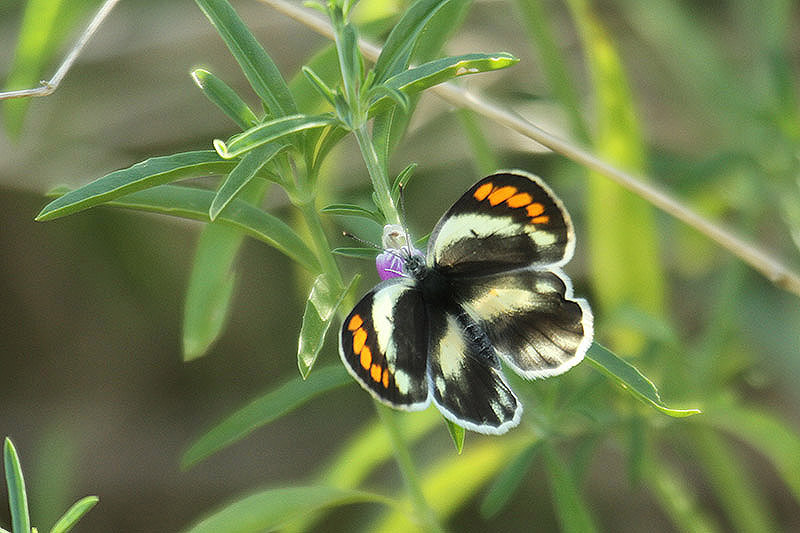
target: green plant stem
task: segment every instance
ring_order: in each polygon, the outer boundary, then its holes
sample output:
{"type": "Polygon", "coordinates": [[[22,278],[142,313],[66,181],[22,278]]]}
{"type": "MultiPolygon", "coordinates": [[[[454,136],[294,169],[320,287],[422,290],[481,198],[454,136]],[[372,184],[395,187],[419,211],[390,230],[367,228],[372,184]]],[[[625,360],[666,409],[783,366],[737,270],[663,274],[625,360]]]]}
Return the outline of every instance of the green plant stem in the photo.
{"type": "Polygon", "coordinates": [[[314,204],[314,200],[312,199],[299,204],[298,206],[304,218],[314,245],[314,250],[316,254],[323,271],[334,284],[340,289],[344,287],[342,276],[334,258],[320,219],[319,214],[314,204]]]}
{"type": "Polygon", "coordinates": [[[401,225],[401,219],[394,201],[392,198],[389,185],[387,172],[381,163],[367,130],[367,125],[363,123],[353,130],[360,148],[372,182],[378,204],[388,223],[401,225]]]}
{"type": "Polygon", "coordinates": [[[418,519],[424,524],[426,530],[434,532],[444,532],[433,509],[429,505],[423,493],[421,485],[409,451],[397,421],[397,414],[390,408],[375,402],[377,412],[387,432],[393,448],[395,459],[401,472],[418,519]]]}

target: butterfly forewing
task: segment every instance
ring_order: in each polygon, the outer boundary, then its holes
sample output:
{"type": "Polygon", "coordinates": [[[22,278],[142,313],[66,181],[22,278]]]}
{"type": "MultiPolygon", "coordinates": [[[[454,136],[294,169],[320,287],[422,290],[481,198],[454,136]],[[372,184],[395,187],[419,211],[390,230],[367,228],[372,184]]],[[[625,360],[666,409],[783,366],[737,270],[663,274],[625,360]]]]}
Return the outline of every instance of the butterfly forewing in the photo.
{"type": "Polygon", "coordinates": [[[446,417],[456,423],[471,430],[483,433],[499,434],[518,424],[522,411],[522,406],[506,382],[499,367],[493,366],[480,353],[480,345],[474,341],[455,314],[441,310],[430,313],[429,379],[433,402],[446,417]]]}
{"type": "Polygon", "coordinates": [[[527,378],[545,377],[562,373],[582,360],[592,338],[592,314],[584,300],[572,298],[572,289],[568,279],[562,272],[527,269],[470,279],[453,283],[455,298],[487,335],[498,354],[518,373],[527,378]]]}
{"type": "Polygon", "coordinates": [[[380,284],[363,298],[354,308],[344,321],[340,335],[340,355],[350,373],[369,391],[378,399],[396,408],[411,410],[424,409],[430,402],[426,376],[428,341],[427,317],[421,294],[410,280],[403,278],[395,278],[380,284]]]}
{"type": "Polygon", "coordinates": [[[540,267],[563,264],[571,257],[574,246],[574,237],[571,222],[560,201],[537,177],[516,171],[495,174],[482,179],[467,191],[442,217],[431,234],[428,247],[427,265],[449,275],[484,275],[533,265],[540,267]]]}

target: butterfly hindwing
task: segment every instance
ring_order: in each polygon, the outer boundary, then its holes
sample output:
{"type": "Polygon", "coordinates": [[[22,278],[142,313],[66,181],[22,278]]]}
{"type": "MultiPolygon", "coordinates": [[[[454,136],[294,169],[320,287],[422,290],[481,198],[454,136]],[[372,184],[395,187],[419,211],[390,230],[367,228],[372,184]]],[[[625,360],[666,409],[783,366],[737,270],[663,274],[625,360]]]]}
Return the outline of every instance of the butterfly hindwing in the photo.
{"type": "Polygon", "coordinates": [[[529,379],[561,374],[581,361],[592,340],[593,317],[587,303],[581,299],[573,299],[569,278],[559,271],[543,271],[527,269],[473,278],[454,284],[455,298],[486,334],[499,355],[520,375],[529,379]]]}
{"type": "Polygon", "coordinates": [[[481,346],[469,333],[456,314],[441,310],[430,313],[430,341],[428,369],[432,399],[441,412],[450,420],[463,427],[480,433],[499,434],[518,424],[522,411],[522,406],[506,382],[499,367],[491,364],[484,355],[480,354],[481,346]]]}
{"type": "Polygon", "coordinates": [[[534,265],[540,267],[563,264],[570,259],[574,248],[574,236],[571,221],[561,202],[539,178],[519,171],[497,173],[482,179],[472,187],[445,213],[432,232],[428,246],[428,266],[450,275],[490,274],[534,265]]]}
{"type": "Polygon", "coordinates": [[[358,303],[344,321],[340,334],[340,355],[348,370],[373,396],[392,407],[408,410],[418,410],[427,407],[430,401],[426,377],[426,367],[428,343],[427,317],[421,294],[410,280],[403,278],[394,278],[378,285],[358,303]]]}

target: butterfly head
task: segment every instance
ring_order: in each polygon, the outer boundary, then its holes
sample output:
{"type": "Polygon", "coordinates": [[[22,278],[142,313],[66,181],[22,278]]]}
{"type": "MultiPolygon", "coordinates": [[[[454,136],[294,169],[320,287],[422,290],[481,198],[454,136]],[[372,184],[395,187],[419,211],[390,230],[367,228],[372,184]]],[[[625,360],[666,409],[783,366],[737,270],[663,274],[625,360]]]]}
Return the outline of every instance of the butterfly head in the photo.
{"type": "Polygon", "coordinates": [[[383,252],[376,257],[376,265],[379,275],[382,280],[398,277],[416,277],[425,266],[424,254],[409,244],[408,234],[400,225],[389,224],[384,227],[382,241],[383,252]]]}

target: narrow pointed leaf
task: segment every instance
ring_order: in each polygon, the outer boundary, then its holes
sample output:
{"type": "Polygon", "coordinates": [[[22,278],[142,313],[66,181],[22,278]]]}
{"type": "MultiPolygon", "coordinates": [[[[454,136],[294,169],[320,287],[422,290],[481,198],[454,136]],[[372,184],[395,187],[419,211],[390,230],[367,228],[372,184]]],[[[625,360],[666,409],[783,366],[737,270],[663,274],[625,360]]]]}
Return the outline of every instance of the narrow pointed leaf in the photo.
{"type": "Polygon", "coordinates": [[[36,217],[36,221],[46,221],[80,211],[96,205],[101,204],[128,194],[188,177],[203,176],[229,172],[237,162],[221,159],[213,150],[182,153],[151,158],[124,169],[112,172],[88,184],[67,193],[46,205],[36,217]]]}
{"type": "Polygon", "coordinates": [[[68,533],[86,513],[94,507],[99,501],[98,496],[88,496],[83,498],[71,506],[62,516],[51,529],[50,533],[68,533]]]}
{"type": "Polygon", "coordinates": [[[191,75],[196,84],[202,89],[204,94],[243,130],[245,130],[256,125],[259,121],[256,115],[235,91],[224,82],[211,73],[203,69],[196,69],[191,75]]]}
{"type": "Polygon", "coordinates": [[[18,455],[16,450],[11,440],[7,436],[4,442],[4,467],[9,500],[9,505],[12,522],[12,530],[14,533],[23,532],[29,532],[31,528],[27,497],[24,479],[18,455]]]}
{"type": "Polygon", "coordinates": [[[331,204],[321,209],[320,212],[331,215],[348,216],[356,216],[369,219],[381,224],[383,223],[381,216],[377,213],[357,205],[351,204],[331,204]]]}
{"type": "Polygon", "coordinates": [[[510,459],[507,465],[498,475],[487,492],[481,503],[480,508],[481,515],[485,518],[490,518],[503,509],[519,486],[528,471],[535,457],[541,448],[541,441],[536,441],[523,449],[517,455],[510,459]]]}
{"type": "Polygon", "coordinates": [[[303,378],[307,378],[324,343],[325,336],[336,315],[335,314],[344,299],[356,285],[361,276],[354,276],[346,288],[341,289],[334,287],[325,274],[321,274],[315,281],[307,301],[298,342],[298,367],[303,378]]]}
{"type": "Polygon", "coordinates": [[[701,413],[700,409],[673,409],[664,405],[654,384],[631,364],[620,358],[603,346],[594,342],[587,352],[586,358],[599,369],[612,378],[621,386],[630,392],[636,397],[667,415],[674,417],[685,417],[701,413]]]}
{"type": "MultiPolygon", "coordinates": [[[[519,59],[508,53],[501,52],[494,54],[469,54],[438,59],[404,71],[386,80],[384,86],[388,89],[399,91],[406,95],[414,95],[424,90],[457,77],[496,70],[509,67],[517,63],[519,59]]],[[[377,112],[386,107],[391,95],[380,95],[381,98],[372,103],[371,112],[377,112]]]]}
{"type": "Polygon", "coordinates": [[[264,144],[272,142],[292,134],[309,129],[339,124],[337,120],[327,115],[308,116],[304,115],[291,115],[266,122],[232,137],[226,142],[216,139],[213,144],[218,154],[225,159],[230,159],[264,144]]]}
{"type": "Polygon", "coordinates": [[[463,451],[464,444],[466,431],[465,432],[465,428],[445,418],[443,418],[455,447],[458,454],[460,455],[463,451]]]}
{"type": "MultiPolygon", "coordinates": [[[[320,269],[315,255],[299,236],[286,224],[276,217],[241,200],[234,200],[225,212],[218,217],[217,221],[236,228],[274,247],[312,272],[316,272],[320,269]]],[[[209,222],[208,210],[214,195],[213,191],[181,186],[163,185],[124,196],[108,203],[109,206],[126,208],[209,222]]]]}
{"type": "Polygon", "coordinates": [[[417,163],[411,163],[400,172],[393,183],[391,193],[395,200],[399,200],[399,197],[401,189],[405,189],[407,185],[413,176],[413,172],[417,167],[417,163]]]}
{"type": "Polygon", "coordinates": [[[381,84],[389,78],[405,70],[419,38],[425,26],[435,14],[451,0],[418,0],[407,10],[395,26],[384,44],[380,55],[374,67],[375,76],[374,85],[381,84]]]}
{"type": "Polygon", "coordinates": [[[219,214],[240,192],[258,172],[262,168],[267,164],[282,150],[286,148],[287,144],[271,143],[259,147],[245,154],[219,187],[209,209],[209,218],[213,221],[219,214]]]}
{"type": "Polygon", "coordinates": [[[267,106],[273,116],[280,117],[297,113],[295,103],[285,81],[271,58],[249,30],[227,0],[195,0],[199,6],[217,30],[247,78],[254,91],[267,106]]]}
{"type": "Polygon", "coordinates": [[[305,380],[298,377],[293,379],[276,389],[262,396],[234,413],[197,440],[183,455],[181,462],[182,467],[186,468],[246,436],[255,430],[292,411],[320,394],[352,382],[351,378],[342,365],[338,363],[328,367],[321,368],[314,372],[305,380]]]}
{"type": "Polygon", "coordinates": [[[258,531],[272,531],[294,520],[321,509],[348,504],[368,502],[392,504],[391,500],[377,494],[361,491],[334,488],[323,486],[307,486],[270,489],[247,496],[228,504],[188,529],[185,533],[250,533],[258,531]]]}
{"type": "Polygon", "coordinates": [[[371,101],[370,108],[370,113],[380,109],[380,104],[390,105],[390,103],[398,105],[403,113],[408,113],[411,105],[409,97],[405,93],[398,89],[385,84],[374,87],[370,92],[369,100],[371,101]]]}
{"type": "Polygon", "coordinates": [[[356,247],[339,247],[332,250],[332,253],[348,257],[360,259],[366,259],[375,260],[376,256],[380,253],[380,250],[376,248],[356,247]]]}
{"type": "Polygon", "coordinates": [[[645,480],[664,512],[676,526],[676,530],[697,533],[718,533],[722,530],[712,517],[703,509],[698,496],[686,488],[692,486],[685,474],[681,474],[666,462],[654,460],[645,465],[647,470],[645,480]]]}
{"type": "MultiPolygon", "coordinates": [[[[183,355],[185,362],[204,355],[217,338],[224,328],[235,284],[235,275],[232,268],[239,249],[244,239],[244,233],[221,223],[210,223],[203,228],[197,246],[187,289],[184,307],[183,332],[183,355]]],[[[239,199],[255,205],[262,198],[267,183],[256,182],[249,185],[241,192],[239,199]]]]}
{"type": "Polygon", "coordinates": [[[549,483],[561,529],[565,533],[590,533],[598,530],[586,503],[581,496],[579,488],[575,482],[569,469],[563,460],[551,446],[548,444],[543,446],[544,456],[549,483]]]}
{"type": "Polygon", "coordinates": [[[319,94],[333,107],[334,106],[335,94],[334,90],[329,87],[320,76],[315,73],[309,66],[303,66],[301,70],[306,79],[317,92],[319,94]]]}

